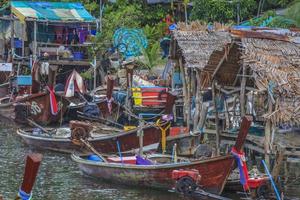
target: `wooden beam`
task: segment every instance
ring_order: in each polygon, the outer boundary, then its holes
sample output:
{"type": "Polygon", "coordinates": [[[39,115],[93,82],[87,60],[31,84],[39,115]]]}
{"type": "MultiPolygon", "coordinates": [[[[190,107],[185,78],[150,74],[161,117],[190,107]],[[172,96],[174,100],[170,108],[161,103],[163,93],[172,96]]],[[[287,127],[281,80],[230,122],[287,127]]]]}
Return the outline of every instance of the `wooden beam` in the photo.
{"type": "Polygon", "coordinates": [[[250,30],[235,30],[231,29],[230,32],[233,36],[236,36],[242,38],[249,38],[266,39],[273,40],[284,41],[289,42],[290,41],[288,36],[284,35],[276,34],[277,33],[263,32],[259,32],[250,30]]]}
{"type": "Polygon", "coordinates": [[[232,48],[234,44],[233,42],[232,42],[229,47],[228,49],[227,44],[224,48],[224,54],[220,61],[219,62],[215,70],[214,71],[213,76],[212,74],[212,79],[214,79],[217,73],[224,62],[226,59],[227,61],[227,58],[229,54],[229,53],[232,48]]]}

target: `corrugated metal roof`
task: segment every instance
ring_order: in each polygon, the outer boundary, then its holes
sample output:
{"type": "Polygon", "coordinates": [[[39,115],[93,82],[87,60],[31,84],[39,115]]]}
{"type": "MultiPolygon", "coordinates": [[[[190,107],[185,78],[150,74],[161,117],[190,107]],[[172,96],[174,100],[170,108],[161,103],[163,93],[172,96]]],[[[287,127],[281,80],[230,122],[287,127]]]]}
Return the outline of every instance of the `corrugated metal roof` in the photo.
{"type": "Polygon", "coordinates": [[[54,2],[38,2],[16,1],[12,1],[11,4],[12,12],[18,17],[22,20],[29,18],[34,19],[40,20],[63,21],[94,21],[95,19],[84,7],[81,3],[54,2]]]}

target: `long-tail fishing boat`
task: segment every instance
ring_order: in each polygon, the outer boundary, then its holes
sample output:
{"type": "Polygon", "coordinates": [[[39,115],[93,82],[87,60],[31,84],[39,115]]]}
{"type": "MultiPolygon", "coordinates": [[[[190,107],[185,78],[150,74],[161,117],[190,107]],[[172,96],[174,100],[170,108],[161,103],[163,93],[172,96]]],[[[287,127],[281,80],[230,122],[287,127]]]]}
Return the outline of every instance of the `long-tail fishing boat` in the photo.
{"type": "MultiPolygon", "coordinates": [[[[177,160],[177,162],[160,162],[165,159],[165,156],[157,157],[142,158],[142,162],[139,161],[140,158],[136,157],[136,161],[129,164],[126,162],[126,157],[121,157],[119,162],[112,162],[110,158],[106,157],[102,157],[98,159],[91,159],[87,156],[80,156],[76,154],[72,154],[72,159],[78,164],[80,169],[87,175],[123,184],[128,185],[132,185],[150,187],[162,189],[169,189],[173,187],[174,183],[172,179],[172,172],[175,170],[197,170],[201,177],[198,184],[206,191],[216,194],[221,194],[227,179],[234,166],[234,157],[230,154],[223,156],[218,156],[201,160],[188,161],[185,159],[181,160],[177,160]]],[[[235,144],[234,149],[239,152],[241,150],[249,129],[250,125],[252,121],[252,117],[246,115],[243,119],[239,134],[235,144]]]]}
{"type": "Polygon", "coordinates": [[[81,146],[72,143],[72,139],[76,139],[76,134],[81,134],[85,135],[89,143],[93,145],[96,150],[105,153],[114,153],[118,151],[118,144],[121,151],[128,151],[139,148],[139,138],[137,133],[142,130],[143,132],[143,142],[145,146],[148,145],[154,144],[159,142],[161,138],[161,132],[159,128],[155,125],[146,125],[143,127],[139,127],[131,130],[125,131],[116,127],[100,125],[96,125],[96,130],[90,132],[89,136],[87,136],[88,132],[84,127],[86,127],[86,123],[75,121],[71,121],[70,124],[73,124],[71,128],[73,133],[72,134],[69,128],[62,128],[54,130],[47,129],[41,130],[36,131],[36,129],[18,129],[17,133],[29,146],[34,147],[62,152],[71,153],[76,150],[85,152],[85,149],[81,146]],[[75,128],[75,124],[80,125],[75,128]]]}
{"type": "Polygon", "coordinates": [[[40,92],[42,93],[32,94],[27,96],[21,97],[14,101],[10,102],[8,98],[3,98],[0,104],[0,114],[1,118],[11,122],[15,121],[18,123],[28,123],[28,118],[35,122],[40,124],[47,125],[51,123],[59,121],[62,117],[66,111],[69,102],[62,96],[55,94],[57,108],[56,113],[52,112],[51,105],[51,94],[48,92],[40,92]]]}
{"type": "MultiPolygon", "coordinates": [[[[95,124],[87,122],[71,121],[70,124],[70,128],[48,129],[41,127],[33,129],[18,129],[17,134],[30,146],[36,147],[41,149],[45,149],[63,152],[71,153],[75,150],[84,151],[84,148],[73,143],[72,140],[79,140],[79,137],[83,136],[98,151],[105,153],[113,153],[118,151],[118,146],[121,151],[128,151],[139,148],[140,140],[138,133],[143,132],[143,145],[150,145],[158,143],[162,138],[162,133],[161,129],[164,129],[170,126],[170,121],[161,122],[153,124],[146,124],[130,130],[125,131],[123,126],[115,122],[107,120],[104,118],[100,119],[87,117],[83,119],[89,120],[90,118],[99,123],[95,124]],[[106,123],[109,126],[105,126],[106,123]]],[[[170,93],[167,97],[168,99],[168,103],[165,108],[165,113],[167,116],[172,112],[172,108],[175,102],[176,97],[170,93]]],[[[106,108],[108,109],[107,103],[105,103],[106,108]]],[[[168,134],[166,131],[165,136],[168,134]]]]}

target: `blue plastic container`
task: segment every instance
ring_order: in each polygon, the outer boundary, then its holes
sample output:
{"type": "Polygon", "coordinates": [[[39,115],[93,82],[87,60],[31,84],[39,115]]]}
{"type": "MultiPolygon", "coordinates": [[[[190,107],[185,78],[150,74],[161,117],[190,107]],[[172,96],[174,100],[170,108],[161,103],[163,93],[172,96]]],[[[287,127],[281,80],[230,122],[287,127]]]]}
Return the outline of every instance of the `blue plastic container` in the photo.
{"type": "Polygon", "coordinates": [[[17,76],[17,85],[27,86],[31,86],[32,84],[32,77],[31,75],[27,76],[25,75],[21,75],[23,76],[17,76]]]}
{"type": "Polygon", "coordinates": [[[94,35],[95,36],[97,32],[96,30],[92,30],[90,31],[91,35],[94,35]]]}
{"type": "Polygon", "coordinates": [[[14,39],[14,44],[15,48],[22,48],[22,40],[16,39],[14,39]]]}
{"type": "Polygon", "coordinates": [[[81,52],[73,52],[74,60],[83,60],[83,53],[81,52]]]}
{"type": "Polygon", "coordinates": [[[90,155],[87,157],[88,160],[98,162],[103,162],[103,160],[98,156],[94,154],[90,155]]]}

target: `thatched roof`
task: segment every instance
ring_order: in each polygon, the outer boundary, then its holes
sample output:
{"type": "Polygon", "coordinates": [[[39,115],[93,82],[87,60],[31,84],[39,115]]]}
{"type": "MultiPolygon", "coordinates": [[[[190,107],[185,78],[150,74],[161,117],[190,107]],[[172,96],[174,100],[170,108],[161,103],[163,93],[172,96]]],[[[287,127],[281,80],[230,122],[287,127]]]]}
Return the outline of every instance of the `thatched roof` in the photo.
{"type": "Polygon", "coordinates": [[[174,38],[176,41],[183,57],[185,64],[187,67],[203,69],[207,65],[210,58],[213,52],[217,51],[221,51],[224,49],[225,45],[231,42],[231,38],[229,33],[226,31],[220,29],[226,28],[221,25],[216,26],[215,30],[207,31],[207,25],[205,25],[195,22],[187,26],[179,23],[178,29],[173,33],[174,38]]]}
{"type": "Polygon", "coordinates": [[[242,38],[243,55],[242,58],[245,65],[249,67],[253,72],[255,83],[259,90],[267,92],[273,99],[276,109],[274,113],[269,113],[265,116],[271,118],[275,124],[287,123],[300,125],[300,45],[290,41],[284,41],[268,39],[248,38],[242,38]]]}

